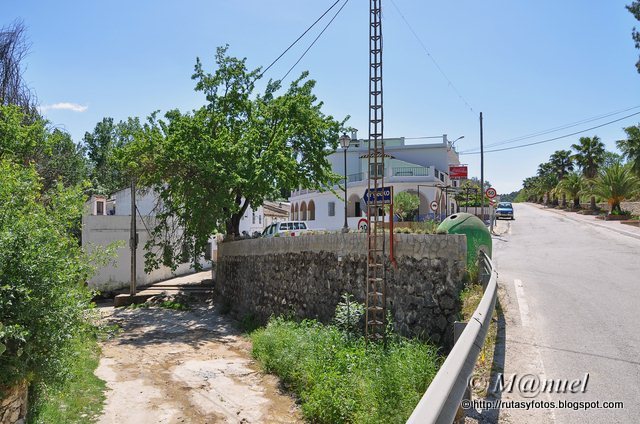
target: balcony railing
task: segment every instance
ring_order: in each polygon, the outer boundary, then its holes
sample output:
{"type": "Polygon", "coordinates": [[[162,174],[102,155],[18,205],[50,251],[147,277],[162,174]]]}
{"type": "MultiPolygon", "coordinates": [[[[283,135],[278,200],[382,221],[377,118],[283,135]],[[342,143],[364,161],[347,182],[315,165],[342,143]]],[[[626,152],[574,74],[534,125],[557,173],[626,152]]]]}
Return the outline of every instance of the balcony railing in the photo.
{"type": "Polygon", "coordinates": [[[430,176],[430,169],[426,167],[395,167],[391,169],[391,176],[430,176]]]}

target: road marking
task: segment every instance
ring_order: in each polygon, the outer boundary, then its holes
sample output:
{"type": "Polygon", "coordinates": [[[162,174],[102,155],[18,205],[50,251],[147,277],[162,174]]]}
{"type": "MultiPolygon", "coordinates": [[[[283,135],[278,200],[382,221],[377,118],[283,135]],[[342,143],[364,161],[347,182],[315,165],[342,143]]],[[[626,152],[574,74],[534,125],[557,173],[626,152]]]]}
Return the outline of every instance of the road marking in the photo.
{"type": "Polygon", "coordinates": [[[517,300],[518,302],[521,320],[522,326],[525,327],[530,327],[529,310],[528,304],[526,300],[523,286],[521,280],[515,279],[514,281],[517,300]]]}

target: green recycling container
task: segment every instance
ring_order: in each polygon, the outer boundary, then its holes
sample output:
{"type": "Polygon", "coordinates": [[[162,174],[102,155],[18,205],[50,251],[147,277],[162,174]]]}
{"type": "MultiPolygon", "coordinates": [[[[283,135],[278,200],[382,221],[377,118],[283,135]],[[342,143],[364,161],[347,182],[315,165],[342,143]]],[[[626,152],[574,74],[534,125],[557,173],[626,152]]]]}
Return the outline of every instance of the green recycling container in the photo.
{"type": "Polygon", "coordinates": [[[465,234],[467,237],[467,265],[471,267],[476,264],[478,252],[481,248],[490,258],[492,254],[492,239],[489,231],[482,221],[474,215],[467,213],[456,213],[446,218],[437,228],[437,233],[442,234],[465,234]]]}

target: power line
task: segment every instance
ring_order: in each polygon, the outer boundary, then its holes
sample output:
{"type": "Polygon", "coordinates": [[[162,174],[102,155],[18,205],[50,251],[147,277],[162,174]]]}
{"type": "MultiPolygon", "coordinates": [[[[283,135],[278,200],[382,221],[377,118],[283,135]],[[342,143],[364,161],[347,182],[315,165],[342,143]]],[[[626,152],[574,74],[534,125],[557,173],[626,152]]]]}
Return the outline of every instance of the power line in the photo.
{"type": "Polygon", "coordinates": [[[421,46],[424,51],[427,55],[432,61],[438,70],[442,75],[448,83],[448,84],[455,92],[461,101],[465,103],[465,104],[472,113],[474,113],[474,109],[469,103],[462,95],[453,83],[449,78],[429,51],[426,46],[414,30],[400,10],[394,0],[390,0],[392,4],[396,10],[400,15],[405,24],[421,46]]]}
{"type": "MultiPolygon", "coordinates": [[[[508,144],[518,141],[520,141],[562,130],[574,127],[586,123],[595,121],[640,108],[640,105],[621,110],[604,114],[590,118],[588,118],[572,123],[563,125],[549,129],[536,132],[522,136],[490,144],[485,147],[493,147],[501,145],[508,144]]],[[[459,152],[464,154],[478,151],[477,147],[459,152]]]]}
{"type": "Polygon", "coordinates": [[[274,60],[271,64],[267,66],[265,70],[261,72],[260,76],[264,75],[272,66],[288,52],[291,48],[311,30],[322,18],[340,2],[340,0],[336,0],[314,23],[310,26],[291,44],[274,60]]]}
{"type": "Polygon", "coordinates": [[[303,53],[300,57],[291,67],[287,72],[280,80],[282,82],[295,67],[302,60],[306,54],[313,46],[331,24],[346,5],[350,0],[345,0],[344,4],[342,5],[327,24],[310,45],[303,53]]]}
{"type": "MultiPolygon", "coordinates": [[[[635,113],[631,114],[615,120],[589,128],[569,134],[549,139],[517,146],[508,147],[499,149],[485,150],[484,153],[498,152],[503,151],[516,149],[545,143],[558,140],[564,138],[570,137],[578,134],[590,131],[594,129],[600,128],[623,120],[640,114],[640,111],[635,113]]],[[[480,154],[480,152],[471,152],[467,153],[461,152],[460,155],[465,155],[480,154]]]]}

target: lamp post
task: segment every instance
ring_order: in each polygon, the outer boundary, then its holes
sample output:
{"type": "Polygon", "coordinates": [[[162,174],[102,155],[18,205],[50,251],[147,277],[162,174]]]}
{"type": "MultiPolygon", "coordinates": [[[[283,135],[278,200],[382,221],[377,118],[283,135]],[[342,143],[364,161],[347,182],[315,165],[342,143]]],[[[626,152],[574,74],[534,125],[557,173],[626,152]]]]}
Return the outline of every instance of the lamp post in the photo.
{"type": "Polygon", "coordinates": [[[351,139],[345,132],[339,139],[342,148],[344,153],[344,200],[345,204],[344,217],[344,225],[342,229],[342,233],[348,233],[349,231],[347,220],[347,210],[348,206],[347,189],[348,178],[347,171],[347,164],[346,153],[351,141],[351,139]]]}
{"type": "Polygon", "coordinates": [[[454,144],[458,141],[465,138],[465,136],[463,135],[452,141],[449,141],[449,145],[447,150],[455,149],[454,148],[454,144]]]}

